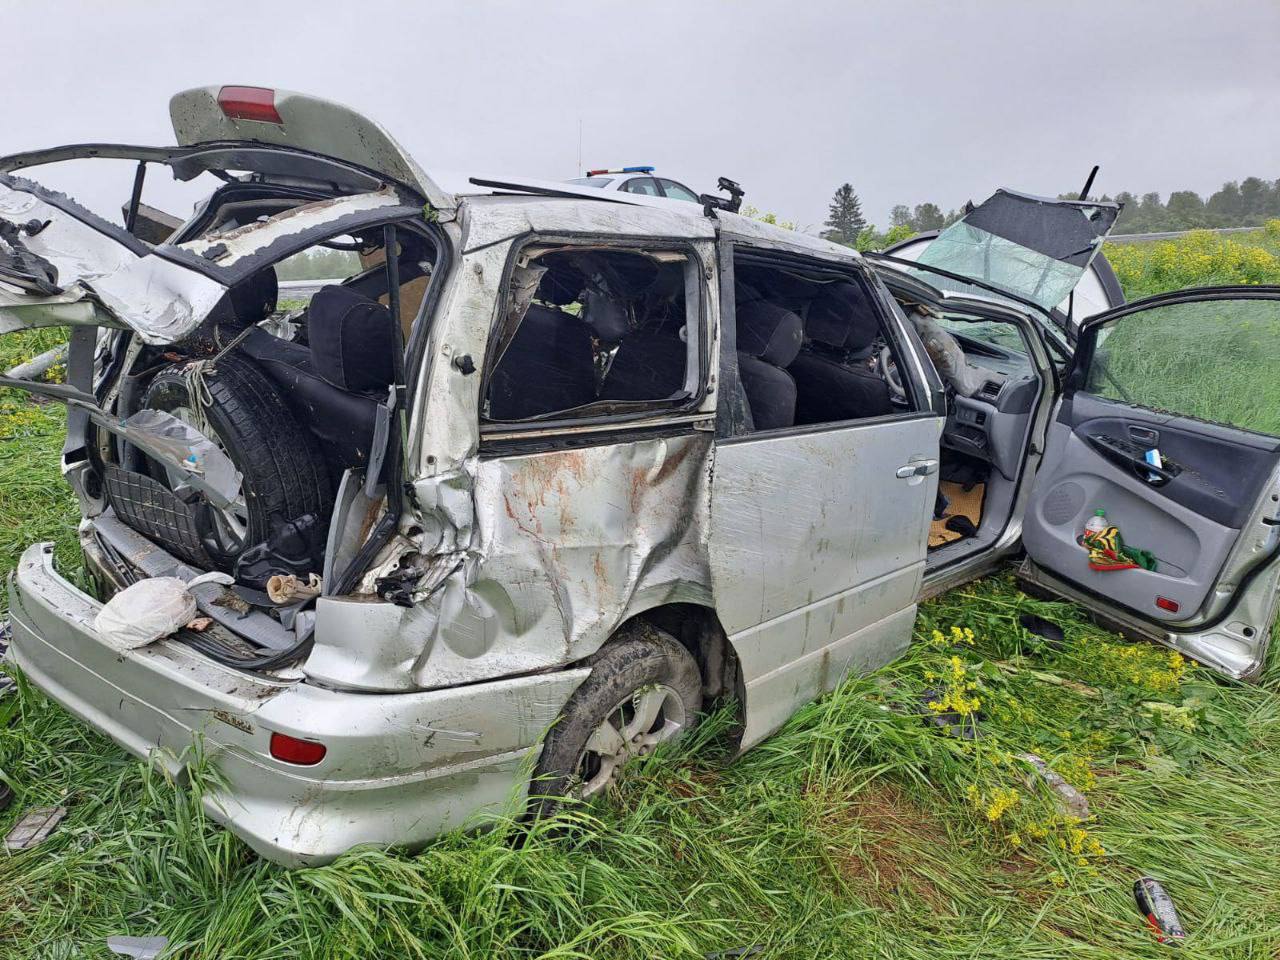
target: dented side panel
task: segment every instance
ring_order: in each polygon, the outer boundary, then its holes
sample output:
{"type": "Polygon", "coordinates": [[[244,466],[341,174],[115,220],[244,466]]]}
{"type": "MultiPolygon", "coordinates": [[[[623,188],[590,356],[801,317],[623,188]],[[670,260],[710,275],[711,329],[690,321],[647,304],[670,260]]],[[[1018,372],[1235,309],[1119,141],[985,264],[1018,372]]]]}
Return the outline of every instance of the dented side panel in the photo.
{"type": "Polygon", "coordinates": [[[466,473],[436,488],[438,517],[447,519],[451,548],[431,557],[421,601],[409,608],[351,598],[320,599],[316,645],[304,669],[314,680],[369,689],[428,689],[541,670],[573,662],[595,651],[627,617],[665,602],[712,604],[706,547],[710,505],[710,434],[691,430],[684,435],[476,461],[466,473]]]}
{"type": "MultiPolygon", "coordinates": [[[[422,574],[412,609],[329,597],[321,601],[315,647],[304,668],[311,677],[329,684],[381,690],[433,688],[550,668],[574,661],[595,651],[630,616],[664,602],[712,603],[706,552],[712,442],[707,429],[716,400],[712,384],[696,412],[653,419],[644,439],[618,438],[616,430],[542,439],[543,452],[480,455],[480,374],[464,374],[454,359],[469,355],[481,370],[515,236],[462,255],[443,290],[411,423],[419,476],[413,485],[417,514],[405,525],[399,554],[418,552],[422,574]]],[[[717,297],[710,287],[703,289],[704,321],[709,323],[707,371],[715,369],[717,297]]],[[[463,206],[464,247],[477,239],[470,211],[463,206]]],[[[696,255],[710,263],[712,246],[700,243],[696,255]]],[[[584,230],[597,214],[578,214],[584,230]]],[[[634,217],[631,227],[638,233],[646,220],[634,217]]]]}

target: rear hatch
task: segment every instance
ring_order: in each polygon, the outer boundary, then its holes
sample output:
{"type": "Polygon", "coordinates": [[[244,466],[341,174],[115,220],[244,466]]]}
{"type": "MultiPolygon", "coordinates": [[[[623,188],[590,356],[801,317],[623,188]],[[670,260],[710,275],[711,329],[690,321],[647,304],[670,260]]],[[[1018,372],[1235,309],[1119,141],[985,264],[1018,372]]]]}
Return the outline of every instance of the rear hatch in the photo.
{"type": "Polygon", "coordinates": [[[169,105],[178,147],[150,147],[89,142],[0,157],[0,333],[42,325],[102,326],[132,329],[149,345],[172,343],[194,332],[234,284],[261,267],[308,230],[327,227],[379,208],[431,208],[438,219],[452,216],[457,200],[432,181],[378,124],[339,104],[287,91],[222,85],[177,93],[169,105]],[[296,214],[243,227],[225,236],[201,233],[198,213],[165,242],[151,246],[120,225],[110,223],[67,197],[15,173],[26,168],[82,158],[137,160],[138,173],[124,219],[132,221],[148,165],[165,165],[176,179],[186,181],[208,171],[228,183],[287,185],[312,191],[318,202],[297,208],[296,214]]]}

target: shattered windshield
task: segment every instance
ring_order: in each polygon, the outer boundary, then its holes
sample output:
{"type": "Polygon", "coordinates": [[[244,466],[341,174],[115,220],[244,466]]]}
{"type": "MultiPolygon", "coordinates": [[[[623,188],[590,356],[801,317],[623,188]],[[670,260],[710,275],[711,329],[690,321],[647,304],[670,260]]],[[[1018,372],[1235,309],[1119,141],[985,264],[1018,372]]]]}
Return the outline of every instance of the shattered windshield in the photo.
{"type": "MultiPolygon", "coordinates": [[[[979,280],[1050,310],[1062,302],[1078,284],[1115,222],[1119,209],[1115,204],[1051,200],[1001,190],[939,234],[921,253],[918,263],[979,280]]],[[[982,292],[973,286],[930,273],[925,279],[941,289],[969,293],[982,292]]]]}

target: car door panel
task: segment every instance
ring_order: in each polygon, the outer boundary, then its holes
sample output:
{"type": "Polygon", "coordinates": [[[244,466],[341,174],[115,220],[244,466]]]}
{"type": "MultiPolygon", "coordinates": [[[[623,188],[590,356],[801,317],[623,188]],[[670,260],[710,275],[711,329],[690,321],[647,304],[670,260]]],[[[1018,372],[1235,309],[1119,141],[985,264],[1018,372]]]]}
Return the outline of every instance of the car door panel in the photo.
{"type": "Polygon", "coordinates": [[[1237,677],[1260,670],[1275,605],[1276,578],[1272,572],[1280,545],[1280,438],[1272,434],[1280,420],[1277,402],[1268,392],[1274,373],[1280,322],[1280,288],[1253,287],[1181,292],[1124,307],[1086,322],[1064,397],[1049,431],[1045,454],[1024,520],[1023,538],[1033,582],[1057,582],[1073,598],[1129,627],[1135,618],[1151,628],[1143,631],[1237,677]],[[1080,540],[1087,520],[1099,508],[1129,546],[1152,552],[1156,569],[1097,570],[1080,540]],[[1158,468],[1144,459],[1150,450],[1159,450],[1158,468]]]}
{"type": "MultiPolygon", "coordinates": [[[[1196,615],[1240,535],[1240,525],[1231,526],[1174,500],[1130,470],[1111,461],[1088,440],[1095,430],[1115,432],[1116,418],[1087,419],[1075,427],[1061,421],[1051,424],[1043,469],[1024,521],[1024,546],[1034,556],[1052,556],[1052,569],[1072,580],[1106,590],[1111,599],[1139,613],[1164,621],[1184,621],[1196,615]],[[1105,573],[1090,570],[1088,553],[1077,541],[1094,510],[1104,509],[1108,523],[1117,526],[1127,545],[1151,551],[1159,561],[1156,572],[1139,569],[1105,573]],[[1155,605],[1157,596],[1178,604],[1175,612],[1155,605]]],[[[1183,454],[1187,469],[1168,485],[1188,482],[1184,475],[1207,463],[1203,457],[1183,454]]],[[[1161,430],[1162,440],[1172,432],[1161,430]]],[[[1216,445],[1205,448],[1216,454],[1216,445]]]]}
{"type": "Polygon", "coordinates": [[[711,567],[717,610],[740,661],[747,698],[745,745],[765,737],[806,700],[832,688],[855,664],[878,665],[891,659],[908,645],[924,564],[928,529],[937,485],[936,469],[941,418],[933,415],[845,425],[816,431],[748,437],[717,443],[712,482],[711,567]],[[909,476],[898,476],[909,463],[919,468],[909,476]]]}

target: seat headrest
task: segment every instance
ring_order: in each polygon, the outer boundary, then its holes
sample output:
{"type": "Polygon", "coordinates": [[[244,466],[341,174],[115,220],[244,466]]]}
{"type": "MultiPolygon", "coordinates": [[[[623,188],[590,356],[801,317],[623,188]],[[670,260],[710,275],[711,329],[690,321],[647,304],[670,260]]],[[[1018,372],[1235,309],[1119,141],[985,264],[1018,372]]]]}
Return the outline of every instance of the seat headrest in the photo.
{"type": "Polygon", "coordinates": [[[384,391],[394,379],[394,324],[389,310],[381,304],[343,286],[324,286],[313,296],[308,309],[308,336],[313,366],[318,375],[337,388],[358,393],[384,391]]]}
{"type": "Polygon", "coordinates": [[[582,317],[587,326],[603,341],[611,343],[622,341],[632,330],[632,312],[628,302],[611,297],[589,286],[582,299],[583,304],[582,317]]]}
{"type": "Polygon", "coordinates": [[[871,344],[878,333],[877,314],[861,286],[850,281],[827,285],[820,297],[814,299],[807,313],[805,323],[805,335],[811,340],[830,347],[852,351],[862,350],[871,344]]]}
{"type": "Polygon", "coordinates": [[[737,306],[737,350],[779,367],[786,367],[797,357],[803,341],[803,322],[797,314],[769,301],[756,300],[737,306]]]}
{"type": "Polygon", "coordinates": [[[278,281],[274,267],[268,267],[253,274],[230,289],[229,298],[237,321],[246,325],[259,323],[276,311],[278,298],[278,281]]]}

